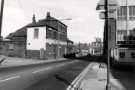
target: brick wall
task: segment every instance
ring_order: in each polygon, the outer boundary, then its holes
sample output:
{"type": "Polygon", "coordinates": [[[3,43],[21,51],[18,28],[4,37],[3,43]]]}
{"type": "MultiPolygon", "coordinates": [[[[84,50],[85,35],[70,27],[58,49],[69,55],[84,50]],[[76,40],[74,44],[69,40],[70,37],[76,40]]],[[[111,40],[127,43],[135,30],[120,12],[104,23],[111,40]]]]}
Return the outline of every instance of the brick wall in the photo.
{"type": "Polygon", "coordinates": [[[25,57],[25,43],[23,42],[17,42],[7,41],[3,41],[2,43],[1,41],[0,48],[0,54],[3,55],[15,57],[25,57]]]}
{"type": "Polygon", "coordinates": [[[40,51],[38,50],[27,50],[26,54],[26,58],[28,58],[39,59],[40,57],[40,51]]]}

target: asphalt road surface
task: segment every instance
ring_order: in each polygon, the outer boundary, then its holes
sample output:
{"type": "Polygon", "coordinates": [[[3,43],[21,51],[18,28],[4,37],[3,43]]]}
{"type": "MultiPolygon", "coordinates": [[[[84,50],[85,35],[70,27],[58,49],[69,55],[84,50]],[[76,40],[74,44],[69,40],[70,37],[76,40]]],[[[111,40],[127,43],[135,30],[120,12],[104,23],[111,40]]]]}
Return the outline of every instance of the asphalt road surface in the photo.
{"type": "Polygon", "coordinates": [[[70,61],[66,61],[51,63],[45,64],[28,67],[14,68],[3,69],[0,69],[0,90],[65,90],[75,78],[89,63],[90,62],[74,60],[68,60],[70,61]]]}

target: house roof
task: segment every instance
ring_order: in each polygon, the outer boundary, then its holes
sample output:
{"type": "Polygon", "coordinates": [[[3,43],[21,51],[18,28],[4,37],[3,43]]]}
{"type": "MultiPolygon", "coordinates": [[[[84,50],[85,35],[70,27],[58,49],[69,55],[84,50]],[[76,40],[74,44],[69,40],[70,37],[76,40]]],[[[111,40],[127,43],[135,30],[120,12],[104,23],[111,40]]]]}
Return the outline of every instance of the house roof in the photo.
{"type": "Polygon", "coordinates": [[[60,23],[66,27],[67,27],[67,26],[57,19],[53,17],[50,16],[44,19],[42,19],[37,22],[33,22],[26,25],[12,33],[11,33],[5,38],[7,39],[11,39],[13,37],[26,37],[26,33],[27,27],[37,27],[48,26],[55,29],[58,29],[57,25],[59,25],[57,23],[59,22],[60,23]]]}
{"type": "Polygon", "coordinates": [[[26,27],[30,24],[26,25],[12,33],[11,33],[5,38],[7,39],[11,39],[13,37],[26,37],[26,27]]]}
{"type": "Polygon", "coordinates": [[[59,25],[56,23],[60,23],[66,27],[67,27],[67,26],[57,19],[53,17],[50,16],[44,19],[42,19],[37,22],[29,24],[27,27],[36,27],[47,26],[51,27],[55,29],[59,28],[57,26],[59,25]]]}

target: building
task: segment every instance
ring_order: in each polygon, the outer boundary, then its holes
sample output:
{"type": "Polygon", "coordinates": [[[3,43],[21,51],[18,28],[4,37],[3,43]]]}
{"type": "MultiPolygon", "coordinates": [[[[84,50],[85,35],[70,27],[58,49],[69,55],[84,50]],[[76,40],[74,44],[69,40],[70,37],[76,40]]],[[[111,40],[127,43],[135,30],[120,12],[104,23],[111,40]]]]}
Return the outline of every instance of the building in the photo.
{"type": "Polygon", "coordinates": [[[118,1],[119,9],[118,7],[117,12],[116,17],[117,15],[116,22],[116,26],[117,24],[116,29],[116,48],[114,48],[112,52],[113,56],[115,55],[121,62],[134,62],[135,54],[135,1],[133,0],[118,0],[117,3],[118,1]]]}
{"type": "Polygon", "coordinates": [[[77,56],[85,56],[89,54],[89,44],[85,43],[80,43],[79,41],[79,43],[75,45],[74,52],[75,52],[77,56]]]}
{"type": "Polygon", "coordinates": [[[13,56],[18,57],[25,57],[26,55],[26,29],[27,31],[26,26],[23,27],[19,29],[15,32],[14,33],[10,33],[6,38],[7,39],[3,39],[0,44],[0,54],[3,55],[10,56],[15,57],[13,56]]]}
{"type": "Polygon", "coordinates": [[[67,54],[75,53],[74,52],[74,45],[73,41],[72,41],[68,39],[67,40],[67,54]]]}
{"type": "MultiPolygon", "coordinates": [[[[112,10],[115,11],[110,13],[112,13],[114,17],[108,19],[109,25],[108,24],[109,30],[107,31],[112,32],[109,34],[114,34],[115,31],[114,39],[115,41],[114,43],[113,41],[111,45],[111,41],[110,38],[112,37],[107,37],[109,38],[108,42],[110,43],[109,46],[111,54],[111,57],[115,59],[115,60],[120,62],[121,63],[125,63],[134,62],[135,54],[135,1],[133,0],[116,0],[117,2],[117,7],[115,7],[115,10],[110,8],[111,6],[109,8],[109,14],[111,9],[112,10]],[[114,24],[112,24],[113,22],[114,21],[114,24]],[[113,29],[113,32],[110,31],[112,31],[113,29]],[[113,21],[111,21],[112,19],[113,21]],[[114,29],[113,28],[114,26],[114,29]]],[[[109,1],[109,5],[112,3],[114,4],[113,0],[112,2],[110,2],[109,1]]],[[[108,0],[110,1],[112,0],[108,0]]],[[[99,7],[99,4],[98,5],[99,7]]]]}
{"type": "MultiPolygon", "coordinates": [[[[4,52],[8,52],[8,55],[9,56],[16,56],[30,58],[38,58],[42,59],[55,58],[61,57],[68,52],[67,48],[68,50],[67,41],[68,43],[67,34],[67,26],[57,19],[51,16],[49,12],[48,11],[46,18],[38,21],[36,21],[35,15],[33,15],[32,22],[33,23],[28,24],[20,29],[13,33],[10,33],[6,38],[10,40],[8,41],[2,41],[8,44],[7,51],[4,52]],[[22,54],[18,53],[21,52],[22,52],[22,54]],[[12,46],[12,50],[11,48],[12,46]]],[[[7,55],[6,53],[2,53],[5,54],[7,55]]]]}
{"type": "Polygon", "coordinates": [[[91,55],[101,56],[103,53],[103,43],[100,38],[95,38],[97,39],[93,42],[91,42],[89,49],[90,56],[91,55]]]}

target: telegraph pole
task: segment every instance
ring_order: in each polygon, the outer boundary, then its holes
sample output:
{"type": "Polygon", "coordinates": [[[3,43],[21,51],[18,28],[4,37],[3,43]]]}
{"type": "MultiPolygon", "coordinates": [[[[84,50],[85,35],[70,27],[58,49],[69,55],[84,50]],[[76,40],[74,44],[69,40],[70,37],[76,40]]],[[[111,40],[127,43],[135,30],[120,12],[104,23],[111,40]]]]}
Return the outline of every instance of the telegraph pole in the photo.
{"type": "Polygon", "coordinates": [[[110,82],[110,55],[109,42],[109,33],[108,29],[109,31],[108,24],[108,0],[105,0],[105,26],[106,36],[106,40],[107,48],[106,46],[107,52],[107,59],[106,57],[107,61],[107,79],[106,90],[110,90],[111,89],[110,82]]]}
{"type": "Polygon", "coordinates": [[[2,0],[1,3],[1,8],[0,12],[1,10],[0,15],[0,41],[2,38],[1,33],[2,29],[2,25],[3,15],[4,4],[4,0],[2,0]]]}

